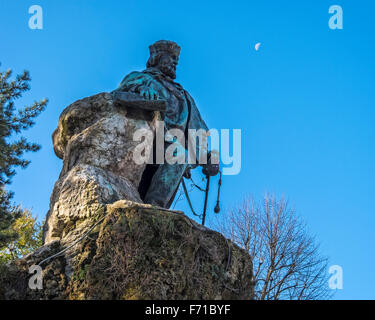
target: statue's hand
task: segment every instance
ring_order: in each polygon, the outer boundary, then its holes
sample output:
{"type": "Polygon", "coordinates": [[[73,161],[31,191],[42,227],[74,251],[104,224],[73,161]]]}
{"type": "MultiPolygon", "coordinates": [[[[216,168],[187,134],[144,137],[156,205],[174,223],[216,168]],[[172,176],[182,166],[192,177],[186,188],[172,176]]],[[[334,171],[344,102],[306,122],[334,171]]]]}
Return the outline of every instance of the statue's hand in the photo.
{"type": "Polygon", "coordinates": [[[213,164],[209,163],[204,165],[203,164],[202,172],[207,176],[215,176],[219,173],[220,169],[218,164],[213,164]]]}
{"type": "Polygon", "coordinates": [[[218,162],[219,159],[218,158],[219,155],[217,151],[210,151],[207,155],[207,164],[202,165],[202,172],[207,176],[214,176],[218,174],[220,170],[218,162]]]}
{"type": "Polygon", "coordinates": [[[139,91],[140,95],[146,99],[147,100],[158,100],[159,98],[157,91],[149,87],[143,87],[145,86],[141,87],[140,87],[139,91]]]}
{"type": "Polygon", "coordinates": [[[185,171],[183,176],[187,179],[190,179],[191,177],[191,168],[192,167],[188,166],[185,171]]]}

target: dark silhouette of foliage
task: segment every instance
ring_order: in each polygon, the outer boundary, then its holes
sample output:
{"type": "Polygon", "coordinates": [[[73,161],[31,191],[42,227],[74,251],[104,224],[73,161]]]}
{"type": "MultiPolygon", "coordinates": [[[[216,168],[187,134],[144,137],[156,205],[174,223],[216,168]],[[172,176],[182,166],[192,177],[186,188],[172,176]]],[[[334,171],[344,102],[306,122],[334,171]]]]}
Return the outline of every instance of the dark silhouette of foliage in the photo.
{"type": "Polygon", "coordinates": [[[13,222],[21,216],[21,209],[12,205],[10,201],[13,195],[12,192],[5,191],[5,185],[10,184],[15,172],[16,167],[26,168],[29,165],[30,161],[23,158],[23,154],[28,151],[35,152],[39,150],[40,146],[34,143],[30,143],[23,137],[16,137],[23,131],[33,126],[35,118],[44,110],[47,104],[47,98],[39,102],[36,101],[30,106],[18,109],[15,105],[15,100],[20,98],[22,94],[30,89],[29,83],[31,79],[28,71],[26,71],[12,79],[12,70],[0,71],[0,249],[4,247],[9,241],[13,241],[17,238],[17,234],[10,228],[13,222]]]}

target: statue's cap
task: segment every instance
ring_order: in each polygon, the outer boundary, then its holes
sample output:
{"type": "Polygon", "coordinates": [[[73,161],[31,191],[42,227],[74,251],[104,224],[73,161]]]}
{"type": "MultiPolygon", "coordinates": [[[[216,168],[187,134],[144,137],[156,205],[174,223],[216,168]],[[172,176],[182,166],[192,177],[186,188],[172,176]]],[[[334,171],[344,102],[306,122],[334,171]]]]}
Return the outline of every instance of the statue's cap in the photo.
{"type": "Polygon", "coordinates": [[[179,56],[181,48],[175,42],[166,40],[160,40],[149,46],[150,54],[158,54],[156,53],[164,52],[176,55],[177,56],[179,56]]]}

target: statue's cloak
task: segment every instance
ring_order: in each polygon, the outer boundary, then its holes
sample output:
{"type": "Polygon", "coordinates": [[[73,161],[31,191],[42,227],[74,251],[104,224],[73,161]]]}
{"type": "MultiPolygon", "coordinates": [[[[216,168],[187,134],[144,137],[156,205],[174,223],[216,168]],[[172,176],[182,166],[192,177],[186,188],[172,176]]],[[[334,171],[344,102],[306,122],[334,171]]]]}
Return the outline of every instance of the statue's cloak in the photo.
{"type": "Polygon", "coordinates": [[[167,129],[177,128],[183,130],[184,132],[188,129],[192,129],[199,130],[199,129],[208,130],[207,126],[203,120],[197,107],[192,97],[180,84],[175,82],[161,73],[157,68],[149,68],[141,72],[132,72],[124,78],[119,86],[115,91],[139,92],[140,87],[147,87],[152,89],[158,93],[159,97],[167,102],[167,109],[164,116],[165,125],[167,129]]]}

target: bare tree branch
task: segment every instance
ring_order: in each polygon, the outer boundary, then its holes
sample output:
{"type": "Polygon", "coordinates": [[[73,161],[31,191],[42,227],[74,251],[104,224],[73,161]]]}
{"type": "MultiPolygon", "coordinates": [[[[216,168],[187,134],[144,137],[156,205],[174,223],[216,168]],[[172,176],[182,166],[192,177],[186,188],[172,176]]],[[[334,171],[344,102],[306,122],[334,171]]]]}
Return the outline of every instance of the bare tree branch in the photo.
{"type": "Polygon", "coordinates": [[[321,255],[316,240],[307,231],[305,223],[289,207],[288,203],[282,197],[279,201],[275,197],[266,195],[261,203],[256,203],[251,197],[247,197],[240,205],[227,211],[225,215],[225,223],[218,224],[221,232],[248,252],[253,262],[253,274],[255,285],[255,299],[270,300],[289,299],[302,300],[327,299],[332,296],[328,286],[327,259],[321,255]]]}

